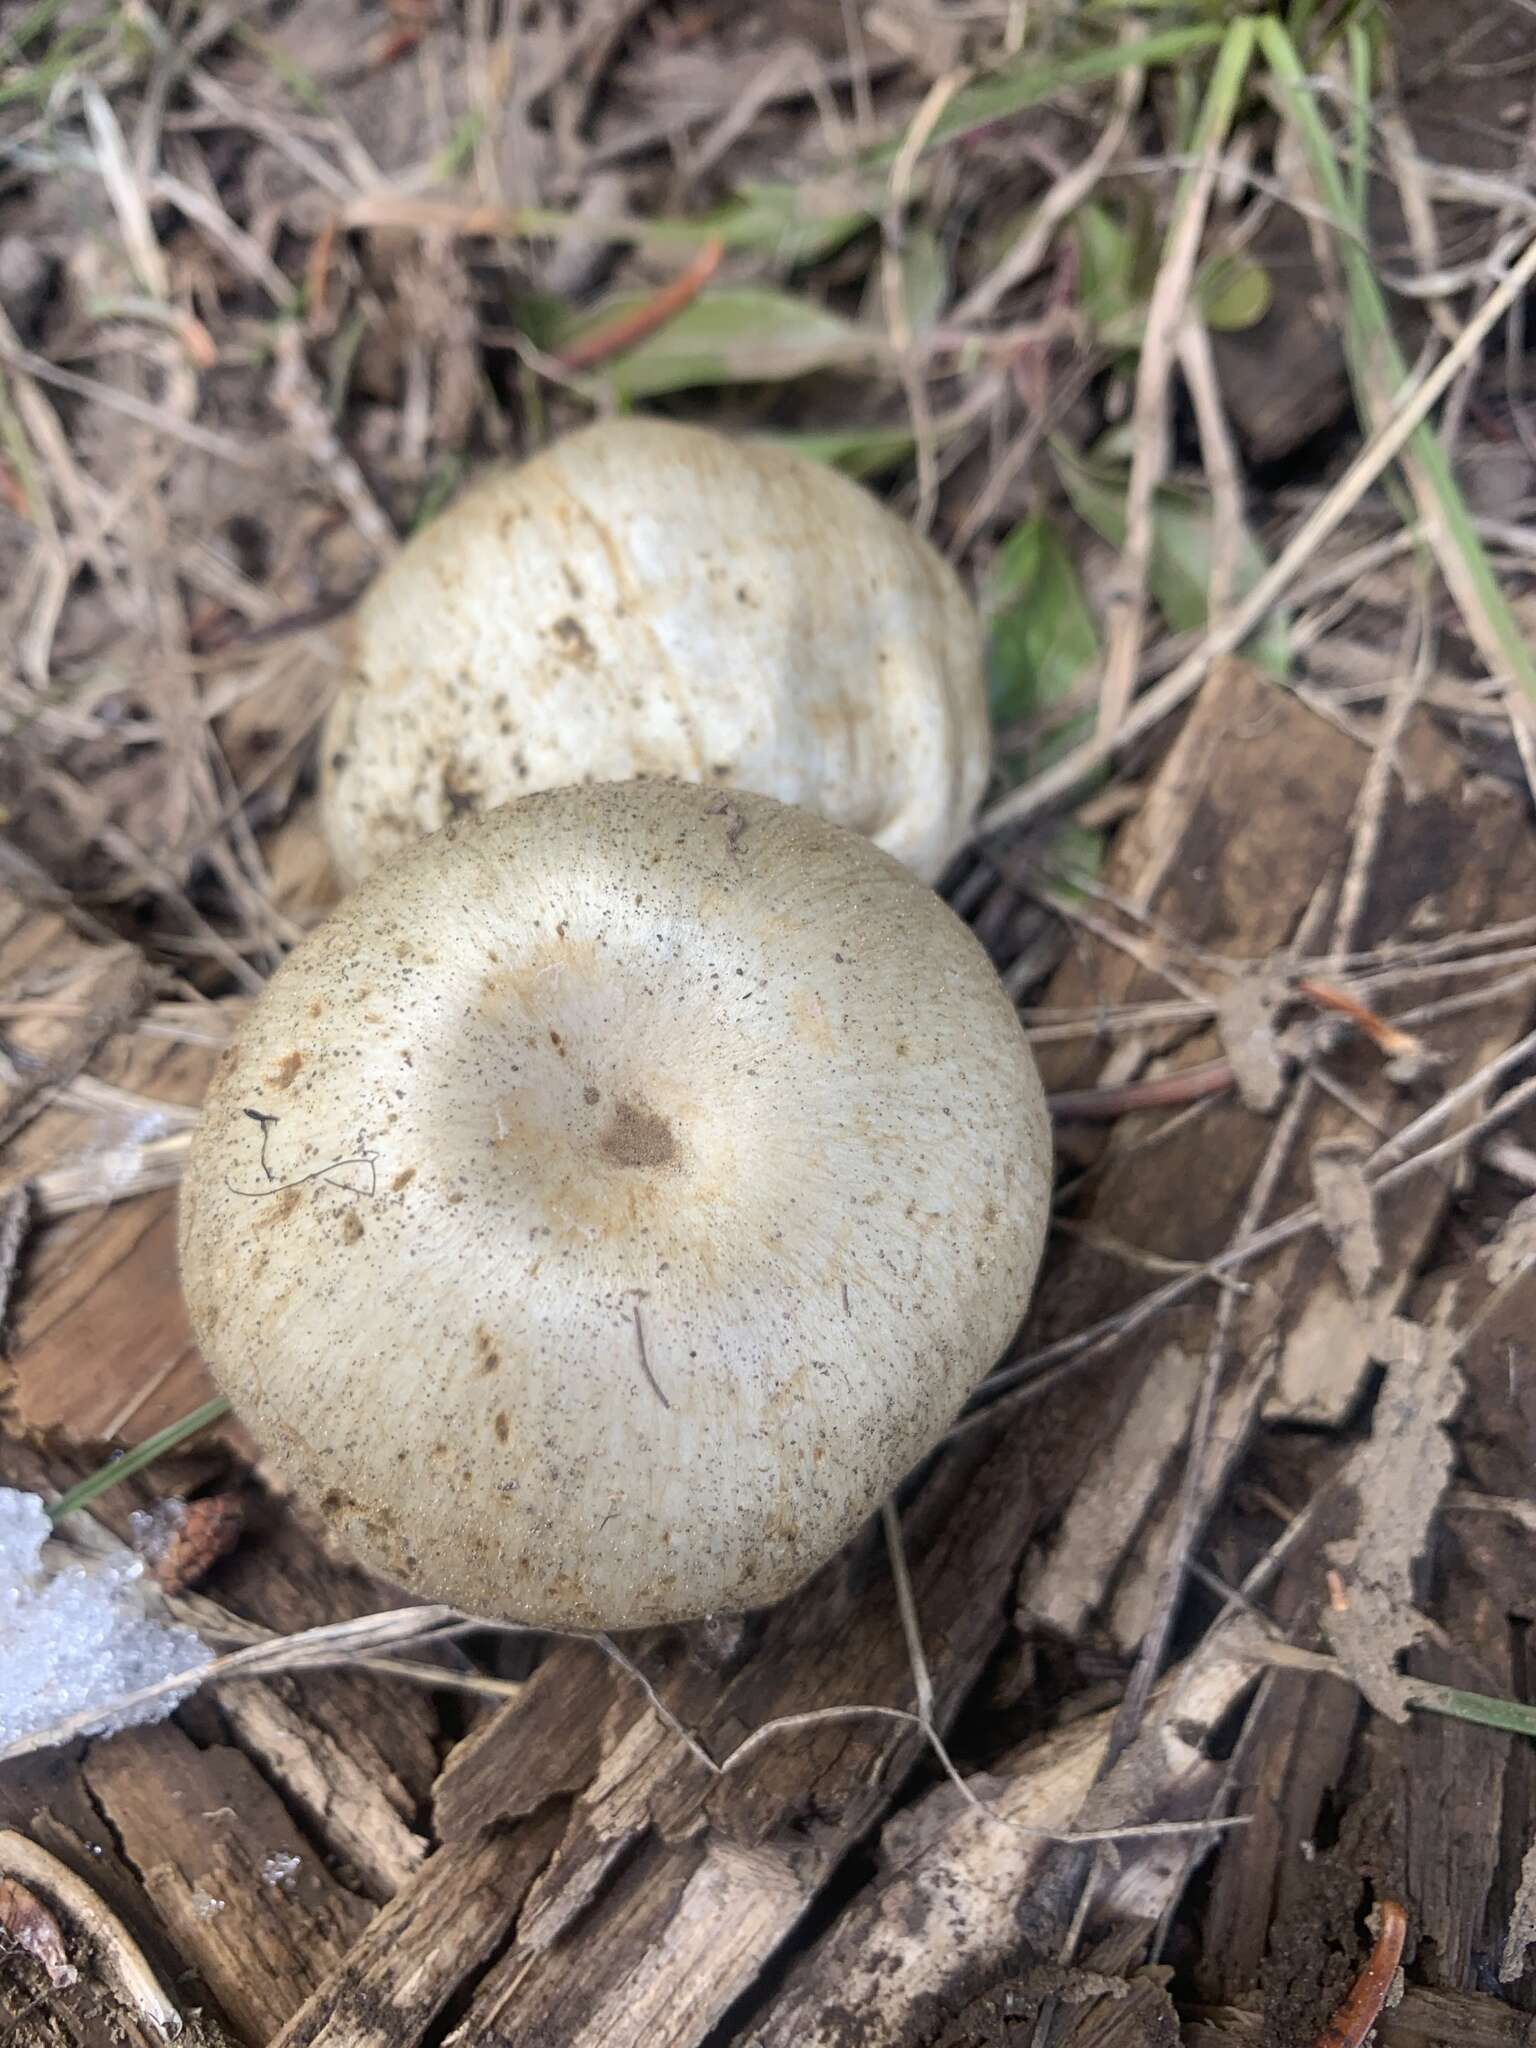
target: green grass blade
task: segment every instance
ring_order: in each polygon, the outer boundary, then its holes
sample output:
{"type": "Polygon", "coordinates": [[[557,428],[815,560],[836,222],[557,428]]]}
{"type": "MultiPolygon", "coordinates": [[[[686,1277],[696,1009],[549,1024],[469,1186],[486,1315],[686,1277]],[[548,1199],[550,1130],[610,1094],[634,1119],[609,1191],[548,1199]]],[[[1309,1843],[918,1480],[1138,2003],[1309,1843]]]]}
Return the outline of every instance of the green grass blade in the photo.
{"type": "MultiPolygon", "coordinates": [[[[872,337],[813,300],[762,286],[718,286],[702,293],[661,328],[614,357],[600,372],[618,397],[632,403],[678,391],[722,385],[789,381],[820,369],[866,361],[879,349],[872,337]]],[[[647,295],[620,294],[589,312],[558,336],[563,347],[644,302],[647,295]]]]}
{"type": "MultiPolygon", "coordinates": [[[[933,127],[923,153],[1039,104],[1060,91],[1109,79],[1132,67],[1150,68],[1175,64],[1221,43],[1227,31],[1218,22],[1170,28],[1134,40],[1120,41],[1069,58],[1010,65],[955,95],[933,127]]],[[[901,145],[899,139],[868,152],[863,161],[875,168],[893,161],[901,145]]]]}
{"type": "Polygon", "coordinates": [[[218,1395],[75,1484],[48,1511],[50,1521],[57,1525],[64,1517],[89,1503],[111,1487],[141,1471],[232,1411],[229,1399],[218,1395]]]}
{"type": "Polygon", "coordinates": [[[1348,30],[1347,44],[1350,73],[1350,122],[1351,154],[1349,168],[1349,185],[1352,221],[1364,244],[1367,228],[1367,205],[1370,155],[1370,110],[1372,94],[1372,60],[1368,39],[1357,25],[1348,30]]]}
{"type": "Polygon", "coordinates": [[[19,65],[0,77],[0,108],[32,101],[42,103],[57,84],[75,70],[88,71],[92,61],[110,45],[110,35],[92,44],[90,28],[66,25],[50,41],[43,54],[33,66],[19,65]]]}
{"type": "Polygon", "coordinates": [[[1413,1709],[1509,1732],[1536,1737],[1536,1706],[1427,1682],[1412,1681],[1405,1703],[1413,1709]]]}
{"type": "Polygon", "coordinates": [[[38,0],[8,29],[0,28],[0,57],[13,53],[20,55],[26,48],[44,29],[48,28],[63,9],[64,0],[38,0]]]}
{"type": "MultiPolygon", "coordinates": [[[[1223,37],[1191,144],[1192,154],[1199,155],[1225,138],[1231,127],[1253,57],[1256,42],[1255,23],[1245,16],[1231,23],[1223,37]]],[[[1199,170],[1193,167],[1182,173],[1181,190],[1191,188],[1199,178],[1199,170]]]]}
{"type": "MultiPolygon", "coordinates": [[[[1285,109],[1303,145],[1312,174],[1334,219],[1349,309],[1350,342],[1364,388],[1397,393],[1408,380],[1408,371],[1395,341],[1387,306],[1367,249],[1358,232],[1351,192],[1296,48],[1281,22],[1271,15],[1256,22],[1257,37],[1285,109]]],[[[1531,698],[1536,699],[1536,664],[1483,549],[1442,444],[1427,423],[1411,436],[1406,453],[1417,465],[1443,538],[1442,567],[1468,628],[1487,659],[1492,654],[1531,698]]]]}
{"type": "Polygon", "coordinates": [[[793,268],[816,262],[836,252],[871,222],[878,205],[878,188],[862,191],[852,180],[802,183],[744,182],[730,199],[694,223],[702,240],[717,236],[728,248],[759,252],[793,268]]]}
{"type": "Polygon", "coordinates": [[[312,74],[277,41],[262,34],[247,23],[236,21],[231,28],[232,36],[267,65],[278,82],[300,106],[310,113],[324,117],[330,110],[325,92],[312,74]]]}

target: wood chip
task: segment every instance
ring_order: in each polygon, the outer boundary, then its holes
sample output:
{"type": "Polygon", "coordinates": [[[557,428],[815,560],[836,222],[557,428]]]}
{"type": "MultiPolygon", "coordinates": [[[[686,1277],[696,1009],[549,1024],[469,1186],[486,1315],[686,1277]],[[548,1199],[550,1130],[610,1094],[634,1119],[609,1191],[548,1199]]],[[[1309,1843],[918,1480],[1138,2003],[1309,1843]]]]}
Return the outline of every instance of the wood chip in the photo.
{"type": "MultiPolygon", "coordinates": [[[[512,1943],[469,2004],[463,2039],[559,2040],[563,2048],[622,2048],[666,2039],[670,2048],[700,2048],[734,2001],[748,1991],[918,1754],[922,1738],[909,1723],[866,1717],[801,1728],[768,1741],[740,1768],[717,1778],[693,1758],[635,1688],[623,1689],[603,1724],[600,1768],[574,1803],[559,1852],[532,1887],[512,1943]]],[[[727,1670],[681,1657],[659,1681],[666,1706],[722,1759],[750,1732],[781,1715],[871,1703],[911,1712],[912,1682],[905,1640],[888,1572],[871,1536],[751,1627],[751,1651],[727,1670]]],[[[937,1631],[928,1648],[940,1725],[946,1725],[996,1643],[1017,1558],[1044,1497],[1020,1485],[1020,1448],[1034,1433],[993,1430],[960,1440],[939,1457],[902,1524],[919,1621],[937,1631]]],[[[550,1703],[530,1686],[509,1709],[499,1739],[514,1756],[519,1714],[541,1724],[550,1703]]]]}
{"type": "Polygon", "coordinates": [[[1345,1140],[1315,1146],[1310,1159],[1313,1194],[1322,1213],[1324,1227],[1352,1296],[1363,1305],[1371,1299],[1385,1263],[1377,1216],[1376,1195],[1363,1170],[1370,1148],[1345,1140]]]}
{"type": "Polygon", "coordinates": [[[1289,994],[1283,977],[1261,970],[1237,976],[1217,1002],[1216,1027],[1244,1103],[1258,1114],[1269,1115],[1278,1107],[1292,1066],[1277,1041],[1276,1016],[1289,994]]]}
{"type": "Polygon", "coordinates": [[[277,1683],[252,1682],[226,1689],[221,1709],[245,1750],[257,1760],[290,1807],[352,1872],[369,1896],[383,1903],[393,1897],[423,1862],[429,1845],[398,1811],[399,1787],[379,1771],[377,1758],[359,1745],[340,1743],[298,1710],[277,1683]]]}
{"type": "Polygon", "coordinates": [[[1414,1604],[1413,1567],[1423,1552],[1455,1459],[1446,1427],[1463,1397],[1464,1384],[1456,1362],[1461,1343],[1460,1331],[1444,1320],[1427,1329],[1399,1318],[1390,1326],[1388,1375],[1376,1407],[1370,1439],[1352,1457],[1343,1476],[1357,1498],[1355,1534],[1327,1546],[1326,1557],[1342,1579],[1345,1605],[1329,1605],[1321,1618],[1324,1634],[1370,1703],[1393,1720],[1405,1722],[1411,1685],[1396,1670],[1399,1654],[1423,1633],[1424,1623],[1414,1604]]]}
{"type": "Polygon", "coordinates": [[[426,1863],[283,2029],[271,2048],[413,2048],[425,2038],[454,1992],[481,1972],[505,1940],[535,1874],[558,1844],[561,1816],[555,1809],[512,1830],[490,1830],[442,1849],[426,1863]]]}
{"type": "MultiPolygon", "coordinates": [[[[594,1780],[605,1745],[604,1724],[615,1703],[616,1671],[594,1643],[569,1642],[556,1646],[547,1654],[515,1703],[494,1713],[451,1751],[433,1791],[433,1818],[439,1840],[450,1843],[471,1838],[483,1828],[525,1816],[556,1795],[580,1791],[594,1780]]],[[[629,1698],[623,1711],[626,1723],[633,1715],[634,1702],[629,1698]]]]}
{"type": "Polygon", "coordinates": [[[32,1201],[27,1185],[23,1184],[0,1198],[0,1357],[4,1356],[9,1347],[9,1326],[10,1304],[19,1258],[31,1219],[32,1201]]]}
{"type": "Polygon", "coordinates": [[[89,1948],[90,1965],[116,1999],[160,2035],[177,2036],[182,2030],[182,2017],[166,1993],[131,1933],[88,1885],[55,1856],[16,1832],[0,1829],[0,1872],[23,1887],[27,1894],[44,1899],[57,1929],[59,1920],[89,1948]]]}
{"type": "MultiPolygon", "coordinates": [[[[800,1958],[749,2037],[750,2048],[892,2048],[915,2037],[920,2016],[928,2021],[959,2003],[958,1994],[1024,1950],[1043,1956],[1057,1954],[1075,1908],[1084,1868],[1084,1851],[1006,1825],[1059,1830],[1189,1817],[1206,1811],[1224,1773],[1201,1750],[1201,1731],[1213,1727],[1251,1684],[1259,1667],[1253,1638],[1234,1629],[1210,1641],[1168,1684],[1140,1737],[1095,1790],[1114,1715],[1095,1715],[1015,1752],[975,1785],[993,1818],[962,1802],[952,1786],[939,1787],[884,1830],[881,1873],[810,1953],[800,1958]]],[[[1100,1924],[1153,1925],[1209,1846],[1210,1837],[1171,1835],[1117,1843],[1097,1918],[1100,1924]]]]}
{"type": "Polygon", "coordinates": [[[124,945],[97,946],[79,937],[59,913],[35,908],[10,890],[0,890],[0,986],[11,1000],[34,993],[40,1000],[34,1017],[18,1016],[7,1023],[0,1053],[0,1143],[8,1139],[46,1104],[52,1092],[80,1071],[104,1040],[140,1011],[149,998],[151,983],[147,963],[138,949],[124,945]]]}
{"type": "Polygon", "coordinates": [[[59,1988],[76,1983],[79,1973],[69,1959],[62,1932],[52,1913],[16,1878],[0,1876],[0,1933],[42,1965],[52,1986],[59,1988]]]}
{"type": "Polygon", "coordinates": [[[243,1753],[229,1748],[200,1749],[176,1726],[161,1722],[93,1747],[84,1763],[85,1780],[179,1951],[204,1978],[236,2033],[254,2045],[268,2042],[341,1958],[371,1918],[371,1907],[338,1884],[313,1844],[297,1831],[292,1817],[243,1753]],[[274,1884],[264,1874],[270,1854],[295,1849],[301,1854],[301,1869],[292,1888],[274,1884]]]}
{"type": "Polygon", "coordinates": [[[1532,1843],[1523,1860],[1519,1886],[1510,1913],[1499,1962],[1499,1979],[1505,1983],[1517,1981],[1525,1973],[1528,1952],[1536,1942],[1536,1842],[1532,1843]]]}

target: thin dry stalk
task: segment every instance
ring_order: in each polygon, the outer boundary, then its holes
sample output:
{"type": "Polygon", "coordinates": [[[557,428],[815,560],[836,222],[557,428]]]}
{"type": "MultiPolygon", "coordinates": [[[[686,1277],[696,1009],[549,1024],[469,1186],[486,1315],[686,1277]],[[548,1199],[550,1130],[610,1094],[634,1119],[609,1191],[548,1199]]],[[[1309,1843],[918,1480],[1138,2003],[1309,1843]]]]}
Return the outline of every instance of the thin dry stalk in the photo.
{"type": "Polygon", "coordinates": [[[394,527],[353,458],[339,443],[304,356],[302,338],[296,326],[289,324],[279,328],[276,351],[277,370],[273,382],[273,401],[289,421],[295,437],[331,484],[338,499],[372,553],[387,562],[399,547],[394,527]]]}
{"type": "Polygon", "coordinates": [[[153,228],[149,204],[140,179],[136,174],[123,134],[107,97],[93,80],[85,79],[81,87],[82,103],[95,152],[95,164],[116,215],[123,245],[143,290],[160,303],[170,301],[171,289],[168,265],[153,228]]]}
{"type": "Polygon", "coordinates": [[[1224,404],[1208,330],[1196,312],[1189,313],[1181,327],[1178,345],[1178,359],[1194,410],[1204,472],[1211,496],[1211,557],[1206,609],[1209,620],[1223,616],[1235,593],[1248,534],[1241,464],[1224,404]]]}
{"type": "Polygon", "coordinates": [[[1110,739],[1122,725],[1137,685],[1148,610],[1156,493],[1166,478],[1170,457],[1170,392],[1190,291],[1221,162],[1221,136],[1211,137],[1200,157],[1168,236],[1147,309],[1131,416],[1132,458],[1127,488],[1125,541],[1111,598],[1109,632],[1099,701],[1098,735],[1110,739]]]}
{"type": "MultiPolygon", "coordinates": [[[[1138,1732],[1170,1639],[1195,1544],[1231,1469],[1239,1447],[1232,1444],[1218,1461],[1208,1459],[1217,1401],[1228,1364],[1239,1297],[1228,1288],[1220,1297],[1188,1437],[1173,1534],[1154,1597],[1152,1620],[1144,1635],[1111,1736],[1110,1759],[1120,1756],[1138,1732]]],[[[1288,1163],[1310,1109],[1310,1079],[1303,1074],[1275,1129],[1231,1242],[1236,1246],[1255,1235],[1288,1163]]]]}
{"type": "Polygon", "coordinates": [[[183,2019],[129,1929],[73,1870],[21,1833],[0,1829],[0,1875],[17,1879],[48,1900],[77,1940],[89,1945],[92,1959],[124,2007],[163,2039],[181,2034],[183,2019]]]}
{"type": "Polygon", "coordinates": [[[888,1499],[881,1506],[882,1525],[913,1682],[918,1715],[926,1727],[933,1725],[934,1691],[930,1670],[923,1647],[920,1628],[898,1513],[894,1502],[888,1499]]]}
{"type": "Polygon", "coordinates": [[[42,383],[90,400],[241,469],[256,472],[268,467],[266,455],[122,389],[59,367],[27,350],[14,347],[0,338],[0,361],[42,383]]]}
{"type": "Polygon", "coordinates": [[[452,1608],[423,1606],[383,1612],[339,1623],[321,1625],[292,1635],[265,1639],[213,1659],[209,1663],[126,1692],[68,1716],[45,1729],[19,1738],[0,1752],[0,1763],[65,1743],[139,1707],[185,1698],[205,1685],[236,1678],[267,1677],[291,1671],[327,1668],[353,1661],[365,1652],[389,1645],[423,1640],[460,1620],[452,1608]]]}
{"type": "Polygon", "coordinates": [[[1441,278],[1442,262],[1437,222],[1422,168],[1422,159],[1409,125],[1397,105],[1383,102],[1375,111],[1375,123],[1401,208],[1416,272],[1417,295],[1426,301],[1434,325],[1447,344],[1456,341],[1458,324],[1444,301],[1447,292],[1465,288],[1441,278]]]}
{"type": "Polygon", "coordinates": [[[883,307],[897,369],[909,411],[917,463],[918,495],[912,521],[917,531],[926,534],[932,522],[938,490],[934,421],[923,368],[917,354],[908,311],[901,258],[904,235],[904,220],[917,163],[947,105],[971,74],[957,69],[937,79],[923,100],[893,161],[883,213],[880,275],[883,307]]]}

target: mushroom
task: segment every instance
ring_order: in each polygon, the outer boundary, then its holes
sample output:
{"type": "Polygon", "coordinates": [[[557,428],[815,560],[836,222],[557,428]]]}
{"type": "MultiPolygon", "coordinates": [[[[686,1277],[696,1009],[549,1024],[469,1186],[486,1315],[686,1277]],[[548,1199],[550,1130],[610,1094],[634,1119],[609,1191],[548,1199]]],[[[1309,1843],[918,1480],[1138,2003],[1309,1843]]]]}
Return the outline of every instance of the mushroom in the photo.
{"type": "Polygon", "coordinates": [[[639,781],[544,793],[449,826],[382,868],[300,943],[259,997],[214,1079],[183,1184],[180,1258],[193,1324],[217,1379],[286,1477],[364,1559],[398,1582],[471,1611],[552,1627],[626,1627],[757,1607],[788,1593],[834,1552],[938,1438],[1017,1328],[1045,1234],[1051,1149],[1041,1087],[1017,1017],[978,941],[941,899],[864,838],[766,798],[639,781]]]}
{"type": "Polygon", "coordinates": [[[932,881],[964,838],[988,780],[990,748],[978,622],[955,574],[934,550],[858,485],[827,467],[776,449],[661,420],[611,419],[577,431],[523,464],[494,470],[414,538],[365,596],[351,625],[350,665],[322,737],[322,814],[336,869],[349,887],[402,846],[464,812],[580,781],[674,778],[771,794],[862,832],[932,881]]]}

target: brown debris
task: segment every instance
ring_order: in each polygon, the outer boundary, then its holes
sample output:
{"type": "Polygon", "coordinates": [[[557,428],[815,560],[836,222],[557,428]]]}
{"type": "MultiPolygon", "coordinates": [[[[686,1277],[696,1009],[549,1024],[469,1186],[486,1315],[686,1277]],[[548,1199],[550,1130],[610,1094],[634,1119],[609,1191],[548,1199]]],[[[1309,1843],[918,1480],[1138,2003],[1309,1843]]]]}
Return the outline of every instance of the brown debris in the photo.
{"type": "Polygon", "coordinates": [[[0,1933],[42,1965],[55,1989],[77,1982],[79,1971],[69,1959],[61,1929],[53,1914],[18,1879],[0,1876],[0,1933]]]}
{"type": "Polygon", "coordinates": [[[230,1492],[203,1496],[187,1503],[152,1560],[153,1575],[167,1593],[180,1593],[197,1584],[239,1541],[244,1519],[240,1497],[230,1492]]]}

